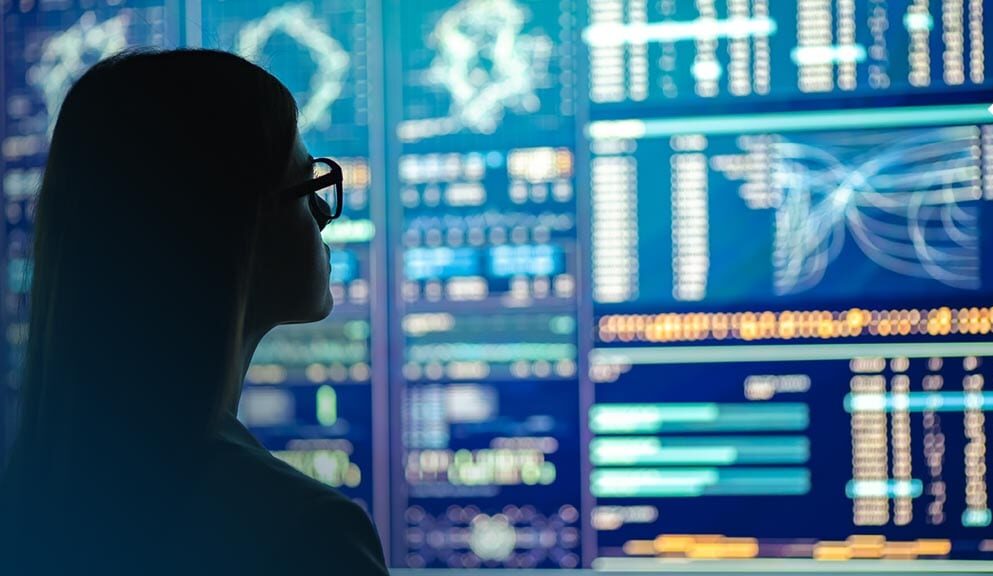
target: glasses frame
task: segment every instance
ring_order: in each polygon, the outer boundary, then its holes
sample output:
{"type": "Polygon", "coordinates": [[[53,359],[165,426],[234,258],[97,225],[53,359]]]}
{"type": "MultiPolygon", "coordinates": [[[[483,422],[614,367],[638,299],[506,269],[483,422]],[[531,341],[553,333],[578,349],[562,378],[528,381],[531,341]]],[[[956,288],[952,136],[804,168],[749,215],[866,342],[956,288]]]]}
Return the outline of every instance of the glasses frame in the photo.
{"type": "Polygon", "coordinates": [[[341,216],[343,207],[343,171],[340,165],[330,157],[310,158],[311,164],[320,163],[329,167],[330,173],[321,176],[284,189],[283,194],[296,199],[309,195],[309,204],[313,213],[324,217],[325,221],[320,223],[322,228],[332,221],[337,219],[341,216]],[[336,203],[332,211],[326,202],[318,200],[316,192],[323,189],[334,187],[336,203]]]}

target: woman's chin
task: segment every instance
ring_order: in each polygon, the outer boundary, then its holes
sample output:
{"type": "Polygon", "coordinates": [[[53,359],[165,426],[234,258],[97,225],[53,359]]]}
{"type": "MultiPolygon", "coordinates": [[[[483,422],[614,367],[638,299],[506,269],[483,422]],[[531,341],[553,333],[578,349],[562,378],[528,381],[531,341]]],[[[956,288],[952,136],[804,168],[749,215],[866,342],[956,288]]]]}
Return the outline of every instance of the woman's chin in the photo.
{"type": "Polygon", "coordinates": [[[321,316],[317,320],[321,320],[329,316],[333,310],[334,306],[334,299],[329,289],[325,293],[324,303],[323,303],[321,316]]]}
{"type": "Polygon", "coordinates": [[[327,290],[321,298],[319,303],[314,306],[307,322],[315,322],[320,321],[328,317],[332,313],[334,306],[334,299],[329,290],[327,290]]]}
{"type": "Polygon", "coordinates": [[[319,302],[315,302],[312,306],[308,306],[304,309],[299,310],[293,315],[291,320],[285,320],[279,324],[302,324],[322,321],[329,316],[333,310],[334,304],[333,298],[328,290],[325,297],[324,295],[319,302]]]}

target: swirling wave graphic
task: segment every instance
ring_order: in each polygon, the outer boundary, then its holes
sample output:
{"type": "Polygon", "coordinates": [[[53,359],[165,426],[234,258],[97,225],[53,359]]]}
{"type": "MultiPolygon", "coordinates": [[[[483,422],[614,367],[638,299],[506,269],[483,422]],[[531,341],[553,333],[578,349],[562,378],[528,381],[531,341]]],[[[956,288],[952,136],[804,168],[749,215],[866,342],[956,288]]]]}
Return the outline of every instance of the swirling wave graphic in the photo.
{"type": "Polygon", "coordinates": [[[879,133],[845,137],[845,141],[823,146],[781,139],[771,146],[773,185],[781,192],[781,202],[776,213],[774,261],[776,293],[783,295],[805,291],[820,283],[830,263],[840,255],[847,238],[851,238],[865,256],[882,268],[907,277],[930,279],[961,290],[980,288],[980,244],[979,211],[981,173],[974,154],[979,129],[967,126],[921,130],[909,134],[879,133]]]}

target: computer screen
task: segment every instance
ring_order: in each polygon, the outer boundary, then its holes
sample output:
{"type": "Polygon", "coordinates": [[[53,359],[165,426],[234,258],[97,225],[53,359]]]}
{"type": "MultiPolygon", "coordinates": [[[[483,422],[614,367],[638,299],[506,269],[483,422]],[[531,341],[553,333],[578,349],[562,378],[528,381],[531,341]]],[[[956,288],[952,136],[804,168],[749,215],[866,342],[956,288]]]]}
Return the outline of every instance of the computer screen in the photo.
{"type": "Polygon", "coordinates": [[[603,572],[987,572],[993,570],[993,516],[989,499],[993,348],[993,91],[984,51],[993,27],[982,0],[416,0],[6,0],[2,6],[2,188],[3,205],[4,443],[12,438],[19,352],[26,338],[32,211],[55,112],[70,83],[92,62],[130,46],[219,48],[240,54],[276,74],[299,102],[299,131],[312,155],[337,158],[345,172],[345,215],[324,231],[332,250],[333,315],[320,323],[279,327],[262,340],[248,373],[238,416],[273,454],[359,502],[376,522],[389,562],[401,575],[529,568],[603,572]]]}
{"type": "MultiPolygon", "coordinates": [[[[649,3],[592,1],[583,37],[589,49],[589,120],[584,127],[590,202],[589,249],[593,344],[588,356],[593,397],[586,428],[596,567],[614,569],[659,567],[659,558],[691,558],[717,569],[737,558],[764,570],[810,568],[818,562],[844,560],[849,568],[865,560],[989,559],[986,434],[990,394],[984,384],[990,360],[990,237],[984,230],[991,213],[990,115],[980,94],[988,87],[983,53],[989,28],[980,3],[810,2],[649,3]]],[[[935,570],[936,564],[910,562],[899,570],[935,570]]]]}
{"type": "Polygon", "coordinates": [[[760,107],[785,100],[792,108],[804,102],[832,107],[852,100],[898,103],[909,97],[936,96],[940,99],[966,96],[989,83],[984,51],[988,26],[981,1],[946,1],[827,0],[779,2],[769,0],[677,1],[588,0],[589,16],[581,37],[589,49],[590,81],[588,96],[592,105],[624,116],[635,110],[667,111],[675,107],[730,111],[742,105],[760,107]]]}
{"type": "Polygon", "coordinates": [[[580,264],[576,211],[574,78],[576,65],[574,2],[461,1],[402,2],[387,21],[393,54],[387,73],[398,84],[387,92],[388,134],[392,141],[390,200],[396,277],[392,284],[393,401],[400,411],[394,418],[392,560],[399,566],[461,568],[485,566],[536,567],[580,566],[580,483],[577,324],[577,281],[580,264]]]}
{"type": "MultiPolygon", "coordinates": [[[[612,211],[593,211],[592,240],[595,341],[589,372],[596,391],[589,422],[590,490],[597,500],[593,516],[600,556],[637,556],[671,552],[705,556],[849,558],[932,556],[983,557],[982,544],[970,541],[988,529],[985,411],[992,396],[983,385],[990,353],[989,235],[982,232],[990,213],[990,125],[944,123],[960,109],[937,107],[918,109],[896,129],[887,123],[894,110],[798,113],[772,131],[769,117],[745,116],[720,122],[640,121],[626,125],[595,124],[592,131],[613,134],[592,139],[593,205],[632,207],[621,223],[612,211]]],[[[988,111],[970,107],[979,123],[988,111]]]]}

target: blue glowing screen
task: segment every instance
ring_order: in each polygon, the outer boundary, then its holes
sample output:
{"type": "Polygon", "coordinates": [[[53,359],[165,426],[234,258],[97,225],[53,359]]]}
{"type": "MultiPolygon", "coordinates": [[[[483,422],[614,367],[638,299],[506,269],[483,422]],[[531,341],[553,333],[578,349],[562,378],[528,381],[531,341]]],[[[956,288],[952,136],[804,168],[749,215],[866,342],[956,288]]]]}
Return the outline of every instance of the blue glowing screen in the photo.
{"type": "MultiPolygon", "coordinates": [[[[25,341],[33,210],[55,112],[68,87],[91,63],[130,46],[217,48],[235,52],[273,72],[289,89],[299,106],[298,132],[313,156],[333,156],[345,169],[345,216],[327,228],[335,313],[320,323],[279,327],[263,340],[248,371],[239,416],[274,455],[358,501],[375,520],[391,566],[455,574],[478,568],[544,568],[634,571],[739,567],[767,573],[822,571],[826,561],[865,561],[865,571],[966,571],[993,559],[989,453],[993,316],[993,114],[989,114],[991,17],[980,0],[806,0],[794,4],[764,0],[2,0],[2,137],[4,381],[0,401],[13,406],[19,353],[25,341]]],[[[9,444],[14,423],[6,421],[0,440],[9,444]]]]}

